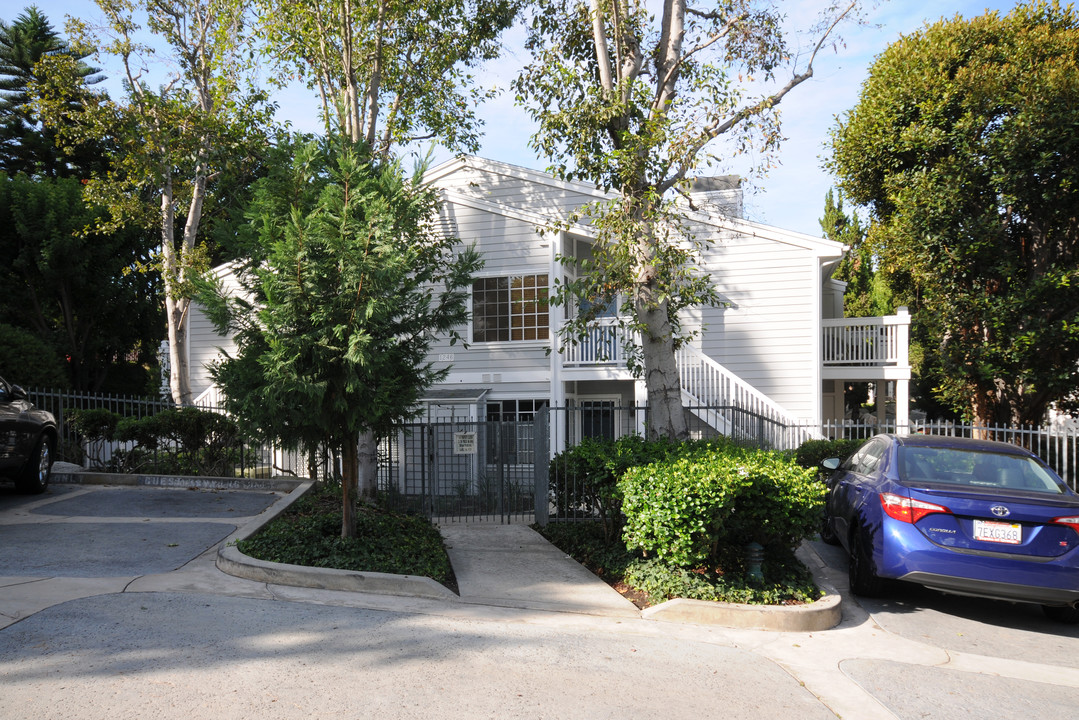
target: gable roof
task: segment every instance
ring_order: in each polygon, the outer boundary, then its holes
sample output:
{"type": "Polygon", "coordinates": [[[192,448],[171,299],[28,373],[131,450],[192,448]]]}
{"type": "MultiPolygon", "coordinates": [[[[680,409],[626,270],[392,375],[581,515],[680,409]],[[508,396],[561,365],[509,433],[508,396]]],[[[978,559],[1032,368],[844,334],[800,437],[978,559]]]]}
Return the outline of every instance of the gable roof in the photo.
{"type": "MultiPolygon", "coordinates": [[[[545,213],[518,206],[512,196],[483,197],[456,190],[450,180],[456,175],[475,173],[497,175],[563,192],[582,196],[582,203],[616,198],[618,193],[606,192],[592,184],[575,181],[561,180],[548,173],[489,159],[463,155],[441,164],[426,173],[424,180],[440,190],[446,200],[542,226],[563,219],[557,212],[545,213]]],[[[745,236],[756,237],[801,248],[824,260],[841,258],[848,248],[843,244],[830,240],[704,210],[692,210],[685,208],[684,215],[689,222],[745,236]]],[[[569,230],[584,237],[594,237],[594,231],[585,224],[577,223],[569,230]]]]}

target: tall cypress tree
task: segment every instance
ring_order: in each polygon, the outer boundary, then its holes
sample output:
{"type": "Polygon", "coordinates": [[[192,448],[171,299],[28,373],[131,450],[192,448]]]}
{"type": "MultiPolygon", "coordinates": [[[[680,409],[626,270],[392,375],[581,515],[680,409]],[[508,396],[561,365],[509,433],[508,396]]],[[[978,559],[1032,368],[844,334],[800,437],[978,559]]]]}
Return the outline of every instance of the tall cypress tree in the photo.
{"type": "Polygon", "coordinates": [[[299,149],[288,173],[260,180],[251,216],[267,254],[238,272],[244,292],[241,298],[204,287],[202,299],[219,330],[234,334],[238,350],[213,368],[214,379],[227,395],[226,407],[255,434],[305,451],[323,443],[341,454],[344,492],[343,538],[355,535],[354,501],[375,499],[375,440],[396,421],[410,416],[425,388],[444,378],[449,368],[435,369],[426,359],[433,334],[452,335],[466,321],[471,277],[481,264],[474,247],[454,254],[456,239],[436,233],[432,221],[437,208],[434,192],[420,185],[419,172],[409,181],[397,164],[371,158],[364,147],[333,140],[326,146],[307,144],[299,149]]]}

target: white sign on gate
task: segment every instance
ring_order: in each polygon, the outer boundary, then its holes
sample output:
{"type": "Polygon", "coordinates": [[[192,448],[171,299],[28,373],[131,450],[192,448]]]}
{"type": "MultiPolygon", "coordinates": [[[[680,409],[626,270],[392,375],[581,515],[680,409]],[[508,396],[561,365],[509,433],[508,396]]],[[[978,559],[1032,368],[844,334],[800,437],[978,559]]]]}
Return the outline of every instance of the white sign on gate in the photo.
{"type": "Polygon", "coordinates": [[[476,432],[456,432],[454,435],[454,455],[472,455],[476,453],[476,432]]]}

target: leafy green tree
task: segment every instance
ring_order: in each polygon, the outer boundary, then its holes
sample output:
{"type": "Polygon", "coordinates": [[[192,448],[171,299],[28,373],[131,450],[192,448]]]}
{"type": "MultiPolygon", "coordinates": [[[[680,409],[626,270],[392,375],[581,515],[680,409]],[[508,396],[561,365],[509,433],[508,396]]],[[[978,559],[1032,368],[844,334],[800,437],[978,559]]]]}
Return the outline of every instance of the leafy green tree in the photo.
{"type": "Polygon", "coordinates": [[[68,31],[76,48],[92,48],[115,56],[123,64],[126,94],[122,101],[95,95],[72,108],[71,95],[79,70],[70,56],[49,56],[41,62],[43,78],[35,85],[36,107],[64,143],[77,143],[93,137],[106,138],[115,149],[107,172],[95,173],[86,186],[87,199],[109,210],[109,218],[98,225],[105,230],[131,224],[160,230],[158,255],[153,264],[163,281],[172,399],[182,406],[193,401],[189,380],[187,319],[192,293],[191,273],[207,266],[209,250],[198,241],[204,209],[224,171],[246,160],[266,143],[260,131],[270,120],[263,94],[252,88],[253,62],[245,40],[250,0],[95,0],[106,18],[106,28],[97,30],[80,21],[70,21],[68,31]],[[171,55],[174,71],[156,91],[147,84],[145,58],[155,55],[155,50],[136,41],[142,28],[136,21],[137,12],[145,14],[146,29],[157,36],[171,55]]]}
{"type": "Polygon", "coordinates": [[[86,142],[63,153],[55,142],[55,132],[41,124],[31,105],[30,86],[40,80],[37,65],[45,56],[66,55],[72,63],[73,77],[82,88],[104,80],[99,70],[82,62],[88,53],[76,53],[56,32],[47,18],[36,6],[29,6],[10,24],[0,20],[0,171],[12,174],[21,172],[31,176],[55,177],[84,175],[88,168],[98,163],[100,150],[95,142],[86,142]]]}
{"type": "Polygon", "coordinates": [[[69,386],[69,381],[63,360],[54,349],[32,332],[16,326],[0,323],[0,375],[9,382],[29,388],[40,388],[61,389],[69,386]]]}
{"type": "Polygon", "coordinates": [[[885,275],[877,266],[877,261],[865,241],[867,232],[857,214],[848,215],[844,210],[842,193],[837,199],[831,189],[826,193],[824,214],[820,221],[823,233],[828,239],[845,244],[850,249],[833,272],[832,277],[847,283],[844,298],[844,317],[870,317],[888,315],[895,311],[893,296],[885,275]]]}
{"type": "MultiPolygon", "coordinates": [[[[808,57],[777,90],[773,84],[791,56],[780,29],[780,9],[756,0],[727,0],[706,4],[682,0],[664,0],[657,16],[649,4],[628,0],[544,0],[537,5],[526,44],[533,58],[515,82],[516,95],[540,126],[531,144],[550,159],[560,177],[587,180],[616,193],[613,200],[592,204],[581,211],[597,234],[593,254],[580,279],[560,287],[555,302],[569,303],[575,297],[602,308],[621,297],[621,315],[629,317],[643,344],[638,355],[630,346],[631,365],[643,373],[648,392],[649,434],[680,438],[688,436],[675,353],[683,337],[678,311],[696,305],[721,303],[716,288],[693,269],[698,245],[682,224],[675,195],[687,185],[690,173],[719,162],[713,142],[725,137],[731,155],[753,146],[766,159],[776,150],[781,139],[777,106],[787,93],[812,76],[814,59],[840,20],[854,12],[855,3],[829,7],[815,33],[818,41],[808,57]],[[752,96],[746,88],[754,77],[768,88],[752,96]]],[[[567,326],[570,336],[581,332],[591,318],[584,312],[567,326]]]]}
{"type": "Polygon", "coordinates": [[[161,336],[160,293],[155,279],[132,271],[139,262],[149,263],[154,242],[153,235],[137,228],[88,233],[83,230],[94,225],[104,213],[85,204],[81,182],[72,178],[32,179],[22,174],[11,179],[0,173],[0,258],[0,284],[4,289],[0,306],[0,321],[29,330],[68,361],[69,384],[78,390],[96,391],[106,387],[110,372],[116,372],[133,355],[143,364],[153,362],[161,336]]]}
{"type": "Polygon", "coordinates": [[[1040,423],[1049,404],[1072,393],[1079,380],[1079,110],[1075,100],[1079,79],[1079,19],[1073,9],[1055,2],[1021,4],[1005,17],[994,12],[969,20],[958,17],[931,24],[893,44],[874,62],[856,107],[834,128],[832,165],[848,198],[869,208],[873,219],[868,242],[883,264],[907,271],[923,306],[921,316],[933,334],[940,366],[938,395],[979,423],[1040,423]]]}
{"type": "Polygon", "coordinates": [[[204,294],[204,301],[220,331],[234,334],[238,350],[213,368],[214,379],[225,392],[227,408],[253,432],[294,448],[326,443],[341,454],[343,479],[343,538],[355,535],[354,499],[375,500],[375,439],[395,422],[412,414],[423,389],[444,378],[449,369],[436,369],[425,359],[433,334],[448,333],[456,341],[455,327],[466,321],[471,277],[481,264],[474,248],[455,253],[456,238],[436,234],[432,221],[438,205],[433,191],[421,185],[421,172],[406,180],[398,164],[370,158],[364,146],[333,140],[321,147],[310,142],[298,150],[294,162],[260,182],[251,214],[266,256],[237,271],[244,293],[229,297],[221,288],[204,294]]]}
{"type": "Polygon", "coordinates": [[[327,135],[339,132],[354,142],[363,141],[383,158],[388,158],[392,148],[414,141],[436,139],[449,148],[475,151],[478,147],[476,105],[488,95],[472,85],[468,69],[497,56],[501,48],[497,38],[515,19],[522,0],[376,0],[367,3],[354,0],[309,0],[301,4],[287,0],[255,0],[260,13],[260,29],[268,50],[288,78],[299,77],[318,90],[327,135]]]}

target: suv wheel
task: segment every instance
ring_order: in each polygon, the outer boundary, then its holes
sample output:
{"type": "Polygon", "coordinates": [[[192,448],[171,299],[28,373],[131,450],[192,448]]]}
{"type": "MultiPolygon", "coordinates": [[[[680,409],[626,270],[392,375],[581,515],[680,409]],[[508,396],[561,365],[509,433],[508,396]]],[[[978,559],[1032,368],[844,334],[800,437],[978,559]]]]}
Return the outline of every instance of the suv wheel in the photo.
{"type": "Polygon", "coordinates": [[[38,442],[33,453],[29,457],[22,474],[16,481],[16,487],[21,493],[38,494],[44,492],[47,487],[51,473],[52,459],[52,441],[50,437],[44,435],[38,442]]]}

